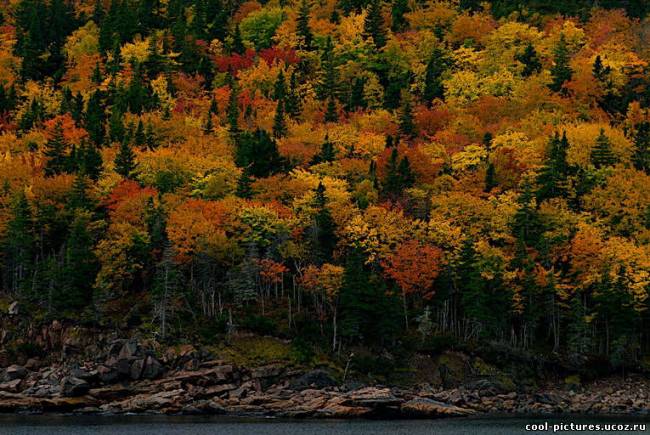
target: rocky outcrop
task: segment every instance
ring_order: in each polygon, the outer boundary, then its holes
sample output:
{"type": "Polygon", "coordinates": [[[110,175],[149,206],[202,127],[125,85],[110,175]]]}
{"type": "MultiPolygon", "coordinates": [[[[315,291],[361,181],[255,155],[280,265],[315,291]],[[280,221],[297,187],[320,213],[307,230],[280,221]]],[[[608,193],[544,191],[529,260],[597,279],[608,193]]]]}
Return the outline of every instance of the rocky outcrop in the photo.
{"type": "MultiPolygon", "coordinates": [[[[362,418],[366,417],[421,418],[459,417],[484,413],[537,414],[564,412],[614,414],[650,414],[650,380],[640,377],[618,378],[586,385],[554,385],[531,392],[514,390],[509,383],[492,378],[480,379],[450,388],[434,388],[426,384],[416,388],[403,389],[380,386],[341,387],[325,369],[303,372],[289,369],[279,364],[270,364],[250,369],[229,364],[189,345],[161,351],[144,342],[133,340],[114,340],[96,346],[94,359],[71,359],[49,365],[40,360],[30,360],[30,364],[9,366],[0,371],[0,412],[24,412],[129,413],[263,415],[298,418],[362,418]]],[[[64,339],[71,348],[75,346],[70,339],[64,339]]]]}

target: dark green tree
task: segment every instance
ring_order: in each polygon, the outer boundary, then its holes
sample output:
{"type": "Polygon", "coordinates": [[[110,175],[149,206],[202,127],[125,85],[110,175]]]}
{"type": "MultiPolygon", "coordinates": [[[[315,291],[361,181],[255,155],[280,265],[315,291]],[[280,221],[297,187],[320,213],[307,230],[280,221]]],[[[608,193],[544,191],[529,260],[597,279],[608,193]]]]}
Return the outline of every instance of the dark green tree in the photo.
{"type": "Polygon", "coordinates": [[[7,225],[6,234],[3,244],[4,287],[15,295],[26,292],[30,286],[34,264],[33,259],[35,244],[30,205],[22,189],[12,198],[10,219],[7,225]]]}
{"type": "Polygon", "coordinates": [[[413,116],[410,95],[405,91],[402,96],[402,102],[400,111],[399,116],[399,129],[400,135],[406,138],[411,139],[416,136],[416,128],[413,120],[413,116]]]}
{"type": "Polygon", "coordinates": [[[367,9],[367,14],[364,23],[364,31],[363,33],[366,38],[372,38],[374,44],[377,49],[380,49],[386,45],[386,31],[384,27],[384,23],[382,13],[382,6],[380,0],[371,0],[367,9]]]}
{"type": "Polygon", "coordinates": [[[542,69],[542,65],[537,53],[532,43],[528,43],[525,49],[520,53],[516,55],[515,59],[523,64],[522,77],[529,77],[535,74],[540,73],[542,69]]]}
{"type": "Polygon", "coordinates": [[[249,199],[253,197],[254,193],[252,186],[253,180],[250,176],[247,169],[245,168],[238,179],[236,192],[236,196],[242,198],[249,199]]]}
{"type": "Polygon", "coordinates": [[[277,102],[276,109],[274,117],[273,132],[274,138],[280,138],[286,136],[287,132],[287,128],[284,111],[284,100],[278,100],[277,102]]]}
{"type": "Polygon", "coordinates": [[[131,178],[134,176],[134,172],[137,167],[136,158],[135,154],[127,140],[123,140],[120,145],[119,150],[115,158],[115,172],[125,178],[131,178]]]}
{"type": "Polygon", "coordinates": [[[314,250],[316,259],[320,262],[331,262],[333,253],[337,243],[336,228],[336,224],[327,206],[327,200],[325,187],[321,181],[315,191],[314,204],[316,211],[313,228],[314,236],[314,250]]]}
{"type": "Polygon", "coordinates": [[[325,123],[326,122],[331,122],[333,123],[338,122],[338,115],[337,111],[336,102],[333,96],[330,96],[327,101],[326,110],[324,118],[325,123]]]}
{"type": "Polygon", "coordinates": [[[546,159],[544,164],[537,178],[538,189],[536,195],[538,201],[556,197],[566,196],[568,192],[568,177],[573,171],[567,160],[567,156],[569,145],[565,132],[560,139],[558,132],[556,132],[549,142],[546,159]]]}
{"type": "Polygon", "coordinates": [[[496,177],[496,172],[494,164],[491,162],[489,162],[486,171],[484,192],[488,193],[492,191],[498,184],[496,177]]]}
{"type": "Polygon", "coordinates": [[[289,87],[287,91],[287,95],[285,99],[285,111],[292,119],[296,119],[300,116],[302,109],[302,102],[300,94],[298,88],[298,82],[297,77],[295,69],[290,76],[289,87]]]}
{"type": "Polygon", "coordinates": [[[45,144],[44,156],[46,157],[46,161],[44,171],[46,176],[51,176],[59,174],[65,171],[68,163],[67,146],[63,133],[62,123],[60,121],[55,124],[52,136],[45,144]]]}
{"type": "Polygon", "coordinates": [[[405,30],[408,26],[408,22],[405,18],[404,15],[410,11],[408,0],[394,0],[392,4],[391,13],[392,22],[391,25],[391,30],[394,32],[401,32],[405,30]]]}
{"type": "Polygon", "coordinates": [[[430,106],[435,98],[444,99],[444,88],[442,80],[442,76],[443,74],[449,66],[450,62],[446,55],[440,48],[436,47],[433,51],[431,56],[428,61],[425,73],[425,85],[422,96],[423,101],[430,106]]]}
{"type": "Polygon", "coordinates": [[[307,0],[302,0],[300,7],[298,11],[298,15],[296,21],[297,34],[301,37],[301,41],[300,45],[302,49],[308,50],[312,49],[313,35],[309,26],[310,11],[310,7],[307,0]]]}
{"type": "Polygon", "coordinates": [[[105,131],[104,122],[105,120],[104,107],[100,91],[96,91],[89,97],[85,118],[85,126],[90,138],[96,146],[100,146],[104,143],[105,135],[105,131]]]}
{"type": "Polygon", "coordinates": [[[570,56],[566,41],[564,34],[561,34],[558,44],[554,50],[554,64],[551,69],[552,81],[549,85],[549,88],[555,92],[564,92],[564,84],[571,79],[573,72],[570,66],[570,56]]]}
{"type": "Polygon", "coordinates": [[[238,93],[238,88],[235,80],[233,76],[229,72],[228,77],[228,83],[230,87],[230,93],[228,102],[227,113],[227,118],[229,126],[229,131],[231,135],[235,136],[240,132],[239,127],[238,120],[239,116],[238,93]]]}
{"type": "Polygon", "coordinates": [[[331,162],[335,160],[336,154],[333,143],[329,139],[327,134],[324,141],[321,146],[320,152],[314,156],[311,162],[312,165],[322,163],[331,162]]]}
{"type": "Polygon", "coordinates": [[[278,172],[282,170],[284,162],[278,151],[277,144],[267,132],[258,128],[255,132],[244,132],[239,135],[237,142],[235,161],[237,165],[242,168],[246,168],[249,174],[257,178],[262,178],[278,172]]]}
{"type": "Polygon", "coordinates": [[[614,165],[618,161],[612,150],[610,140],[605,134],[604,129],[601,129],[598,137],[597,137],[595,146],[591,149],[591,162],[596,168],[600,168],[614,165]]]}

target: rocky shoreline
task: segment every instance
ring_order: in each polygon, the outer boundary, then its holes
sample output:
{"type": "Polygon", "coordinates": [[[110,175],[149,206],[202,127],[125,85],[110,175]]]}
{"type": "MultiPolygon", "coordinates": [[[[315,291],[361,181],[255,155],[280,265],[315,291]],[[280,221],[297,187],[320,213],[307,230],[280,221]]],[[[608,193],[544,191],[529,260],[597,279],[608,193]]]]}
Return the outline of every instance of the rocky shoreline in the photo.
{"type": "Polygon", "coordinates": [[[403,388],[374,385],[340,385],[324,370],[306,372],[272,364],[252,369],[236,366],[200,353],[190,345],[168,350],[159,360],[152,352],[133,340],[117,340],[95,360],[42,366],[40,361],[32,359],[21,365],[12,365],[0,370],[0,413],[39,413],[56,412],[86,414],[125,414],[135,413],[180,415],[219,414],[241,416],[267,416],[301,418],[421,418],[458,417],[487,414],[557,414],[562,413],[616,415],[650,415],[650,380],[640,376],[607,379],[570,389],[563,386],[549,386],[534,392],[509,390],[499,383],[484,379],[454,388],[443,389],[424,384],[414,388],[403,388]]]}

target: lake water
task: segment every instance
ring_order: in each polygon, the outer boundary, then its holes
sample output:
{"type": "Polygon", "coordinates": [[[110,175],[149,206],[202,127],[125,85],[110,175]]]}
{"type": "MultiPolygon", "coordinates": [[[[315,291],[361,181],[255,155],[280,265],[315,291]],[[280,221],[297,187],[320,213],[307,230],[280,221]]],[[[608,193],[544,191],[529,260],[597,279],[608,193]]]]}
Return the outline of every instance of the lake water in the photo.
{"type": "MultiPolygon", "coordinates": [[[[233,435],[313,435],[418,435],[422,434],[487,435],[502,435],[532,433],[553,433],[553,424],[611,424],[646,425],[646,432],[637,431],[627,433],[648,433],[650,419],[632,418],[570,417],[532,418],[485,418],[421,420],[306,420],[248,419],[238,419],[222,417],[158,416],[12,416],[0,416],[0,434],[24,435],[41,434],[59,434],[74,435],[97,434],[148,434],[163,435],[167,434],[190,435],[216,434],[233,435]],[[526,426],[532,424],[543,425],[546,421],[550,430],[526,431],[526,426]]],[[[587,431],[578,432],[566,431],[556,433],[606,434],[623,433],[619,431],[587,431]]]]}

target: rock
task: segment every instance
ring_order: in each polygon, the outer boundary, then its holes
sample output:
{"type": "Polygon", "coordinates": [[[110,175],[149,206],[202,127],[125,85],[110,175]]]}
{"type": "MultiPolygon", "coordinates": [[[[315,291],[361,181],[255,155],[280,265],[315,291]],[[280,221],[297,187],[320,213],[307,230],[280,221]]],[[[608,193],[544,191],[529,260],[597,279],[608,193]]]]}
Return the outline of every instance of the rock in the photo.
{"type": "Polygon", "coordinates": [[[97,370],[97,372],[101,381],[106,384],[110,384],[116,382],[119,378],[119,372],[112,368],[104,365],[100,365],[97,370]]]}
{"type": "Polygon", "coordinates": [[[445,417],[462,416],[466,416],[475,414],[475,411],[469,409],[463,408],[426,398],[416,398],[401,404],[401,410],[404,415],[409,417],[418,418],[445,417]]]}
{"type": "Polygon", "coordinates": [[[145,360],[144,366],[141,375],[142,378],[147,379],[156,379],[161,375],[163,371],[163,367],[161,363],[157,359],[152,356],[148,356],[145,360]]]}
{"type": "Polygon", "coordinates": [[[11,381],[17,379],[22,379],[26,377],[27,373],[27,369],[22,366],[14,364],[6,368],[4,376],[5,381],[11,381]]]}
{"type": "Polygon", "coordinates": [[[347,405],[351,405],[357,407],[369,407],[373,408],[400,405],[404,400],[394,397],[389,388],[380,388],[368,387],[348,393],[348,400],[344,403],[347,405]]]}
{"type": "Polygon", "coordinates": [[[15,301],[11,303],[8,309],[8,313],[10,316],[14,316],[18,315],[19,311],[19,308],[18,301],[15,301]]]}
{"type": "Polygon", "coordinates": [[[26,369],[34,371],[39,369],[41,365],[41,361],[39,359],[35,358],[32,358],[28,359],[25,365],[26,369]]]}
{"type": "Polygon", "coordinates": [[[145,363],[144,359],[138,359],[134,361],[133,362],[130,367],[130,375],[131,379],[136,380],[140,379],[142,375],[144,368],[145,363]]]}
{"type": "Polygon", "coordinates": [[[135,358],[138,350],[137,342],[130,340],[124,343],[118,355],[118,360],[128,359],[135,358]]]}
{"type": "Polygon", "coordinates": [[[75,368],[71,370],[70,371],[70,376],[87,381],[93,380],[94,379],[98,376],[98,372],[94,370],[93,371],[89,371],[85,369],[79,368],[75,368]]]}
{"type": "Polygon", "coordinates": [[[61,381],[61,391],[62,395],[68,397],[72,397],[81,396],[88,392],[90,388],[88,383],[81,379],[70,376],[65,376],[61,381]]]}
{"type": "Polygon", "coordinates": [[[314,388],[323,389],[329,387],[333,387],[337,385],[337,383],[325,370],[313,370],[301,376],[290,384],[293,389],[298,390],[309,388],[314,388]]]}
{"type": "Polygon", "coordinates": [[[15,379],[10,381],[6,382],[0,384],[0,391],[17,392],[19,391],[19,387],[22,381],[21,379],[15,379]]]}

